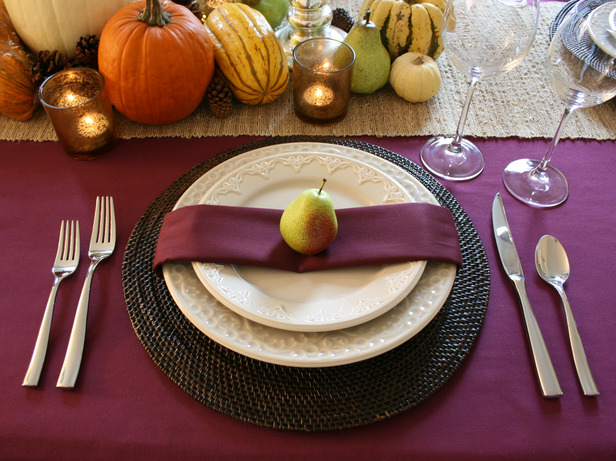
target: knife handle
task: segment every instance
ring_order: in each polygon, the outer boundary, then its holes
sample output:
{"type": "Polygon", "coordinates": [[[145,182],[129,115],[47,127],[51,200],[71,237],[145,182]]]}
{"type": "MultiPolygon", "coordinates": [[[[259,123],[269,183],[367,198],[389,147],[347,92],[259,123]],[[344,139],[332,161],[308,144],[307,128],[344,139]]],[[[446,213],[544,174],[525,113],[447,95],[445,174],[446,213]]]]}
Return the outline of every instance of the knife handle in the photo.
{"type": "Polygon", "coordinates": [[[518,292],[531,350],[537,373],[538,378],[542,393],[545,398],[557,398],[563,395],[560,385],[543,337],[536,319],[533,312],[525,287],[523,279],[513,281],[518,292]]]}

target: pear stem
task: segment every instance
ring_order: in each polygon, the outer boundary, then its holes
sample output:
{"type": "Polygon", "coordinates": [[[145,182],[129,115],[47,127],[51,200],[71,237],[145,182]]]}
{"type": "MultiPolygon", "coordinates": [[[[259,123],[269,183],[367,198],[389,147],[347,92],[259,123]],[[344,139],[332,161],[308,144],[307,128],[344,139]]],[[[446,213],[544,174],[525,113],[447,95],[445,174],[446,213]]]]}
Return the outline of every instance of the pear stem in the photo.
{"type": "Polygon", "coordinates": [[[318,195],[320,195],[327,180],[326,178],[323,178],[323,181],[321,186],[318,192],[318,195]]]}

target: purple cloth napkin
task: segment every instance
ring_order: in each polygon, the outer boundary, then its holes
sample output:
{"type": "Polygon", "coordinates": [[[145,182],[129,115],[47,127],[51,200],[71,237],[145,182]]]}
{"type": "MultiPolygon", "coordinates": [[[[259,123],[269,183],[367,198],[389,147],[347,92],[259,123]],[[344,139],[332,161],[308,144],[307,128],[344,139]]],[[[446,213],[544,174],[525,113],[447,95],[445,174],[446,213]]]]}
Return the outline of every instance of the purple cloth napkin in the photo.
{"type": "Polygon", "coordinates": [[[278,227],[283,210],[211,205],[199,205],[184,207],[167,214],[163,220],[154,260],[154,269],[160,276],[162,263],[173,261],[196,261],[258,266],[300,272],[421,260],[434,260],[454,263],[460,266],[462,262],[459,240],[452,214],[447,208],[425,203],[404,203],[400,204],[348,208],[336,210],[339,228],[335,241],[324,251],[316,255],[306,256],[291,249],[283,240],[278,227]]]}

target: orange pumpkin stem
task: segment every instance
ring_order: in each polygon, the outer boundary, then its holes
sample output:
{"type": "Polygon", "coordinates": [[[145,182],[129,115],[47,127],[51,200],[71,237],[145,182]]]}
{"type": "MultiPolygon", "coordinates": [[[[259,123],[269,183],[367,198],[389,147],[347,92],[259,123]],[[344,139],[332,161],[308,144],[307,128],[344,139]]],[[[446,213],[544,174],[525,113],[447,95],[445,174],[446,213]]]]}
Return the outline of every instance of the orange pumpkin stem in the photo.
{"type": "Polygon", "coordinates": [[[141,13],[138,18],[140,21],[145,22],[149,25],[152,26],[164,27],[171,19],[171,15],[163,9],[159,0],[146,0],[146,5],[144,9],[141,13]]]}

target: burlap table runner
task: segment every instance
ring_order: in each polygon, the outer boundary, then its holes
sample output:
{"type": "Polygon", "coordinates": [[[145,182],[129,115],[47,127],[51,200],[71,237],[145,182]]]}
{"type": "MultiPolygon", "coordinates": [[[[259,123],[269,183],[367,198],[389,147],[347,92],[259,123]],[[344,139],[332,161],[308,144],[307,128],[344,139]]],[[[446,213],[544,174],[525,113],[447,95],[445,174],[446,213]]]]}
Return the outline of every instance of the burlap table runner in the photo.
{"type": "MultiPolygon", "coordinates": [[[[354,136],[364,135],[385,136],[411,136],[445,134],[454,134],[468,86],[468,77],[455,69],[444,54],[438,61],[442,76],[442,86],[438,94],[427,103],[411,104],[398,97],[389,85],[371,95],[352,95],[348,116],[341,122],[332,126],[313,126],[302,122],[294,115],[291,85],[282,96],[272,103],[261,106],[249,106],[235,102],[232,115],[225,119],[218,119],[211,115],[207,103],[202,104],[194,113],[184,120],[170,125],[149,126],[135,123],[118,114],[120,137],[124,139],[151,137],[195,137],[249,135],[272,136],[301,135],[354,136]]],[[[549,40],[549,24],[564,4],[557,2],[543,2],[541,6],[541,21],[535,41],[527,58],[516,68],[508,74],[481,82],[474,95],[464,135],[478,137],[552,137],[565,107],[551,88],[544,64],[549,40]]],[[[563,138],[616,139],[616,103],[610,101],[599,106],[578,111],[570,120],[563,134],[563,138]]],[[[0,140],[57,140],[56,135],[43,110],[39,108],[30,121],[20,123],[0,114],[0,140]]],[[[330,0],[331,8],[344,7],[356,17],[361,0],[330,0]]]]}

